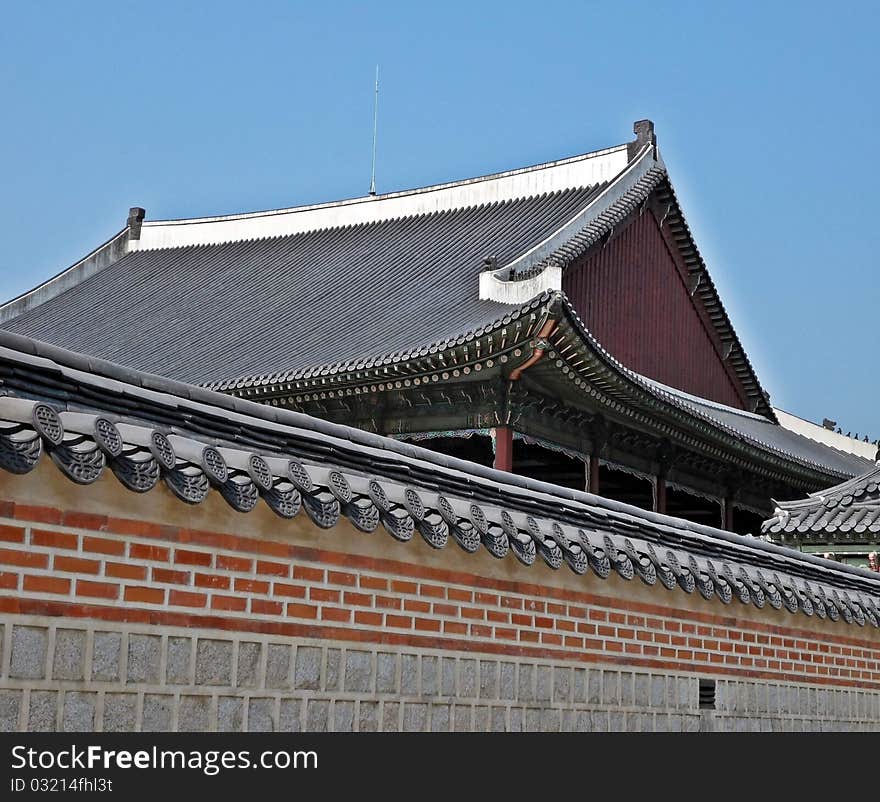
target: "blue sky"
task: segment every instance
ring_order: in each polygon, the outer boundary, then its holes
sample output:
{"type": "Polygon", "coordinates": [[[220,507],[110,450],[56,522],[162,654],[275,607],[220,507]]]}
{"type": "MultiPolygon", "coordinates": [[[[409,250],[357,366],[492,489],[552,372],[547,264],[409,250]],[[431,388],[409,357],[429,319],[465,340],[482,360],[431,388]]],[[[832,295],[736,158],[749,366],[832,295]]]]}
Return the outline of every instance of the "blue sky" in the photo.
{"type": "Polygon", "coordinates": [[[845,431],[880,437],[878,347],[880,175],[874,149],[878,120],[876,38],[880,14],[877,3],[493,2],[458,3],[135,2],[7,3],[0,6],[0,91],[2,95],[0,210],[0,297],[10,298],[72,263],[123,226],[129,206],[144,205],[149,219],[222,214],[364,195],[369,185],[373,65],[382,64],[377,189],[390,191],[536,163],[627,141],[633,120],[649,116],[688,219],[738,333],[774,404],[814,420],[835,418],[845,431]]]}

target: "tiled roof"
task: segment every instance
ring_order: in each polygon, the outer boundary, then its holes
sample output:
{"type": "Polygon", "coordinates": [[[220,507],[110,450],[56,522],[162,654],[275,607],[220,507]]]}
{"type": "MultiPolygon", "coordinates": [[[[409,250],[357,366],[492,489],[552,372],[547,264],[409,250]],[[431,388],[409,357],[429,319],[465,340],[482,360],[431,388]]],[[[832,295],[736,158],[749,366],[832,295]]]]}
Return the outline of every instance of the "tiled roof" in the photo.
{"type": "Polygon", "coordinates": [[[880,462],[872,469],[849,481],[813,494],[802,500],[777,503],[773,516],[763,523],[762,531],[769,534],[788,534],[796,536],[814,536],[824,540],[842,538],[876,542],[880,537],[880,462]]]}
{"type": "Polygon", "coordinates": [[[0,380],[8,396],[0,399],[0,468],[19,474],[29,473],[46,454],[68,478],[83,485],[95,482],[109,470],[132,492],[150,492],[161,482],[182,501],[195,504],[217,491],[235,511],[246,512],[265,502],[283,521],[304,513],[321,528],[332,529],[343,516],[364,532],[383,527],[391,537],[404,542],[418,534],[436,549],[454,543],[468,553],[484,548],[497,559],[516,559],[529,566],[539,557],[549,566],[606,579],[612,572],[626,580],[637,578],[647,586],[698,594],[727,604],[765,606],[851,624],[880,626],[880,576],[750,538],[648,512],[588,494],[496,471],[382,437],[142,373],[14,335],[0,333],[0,380]]]}

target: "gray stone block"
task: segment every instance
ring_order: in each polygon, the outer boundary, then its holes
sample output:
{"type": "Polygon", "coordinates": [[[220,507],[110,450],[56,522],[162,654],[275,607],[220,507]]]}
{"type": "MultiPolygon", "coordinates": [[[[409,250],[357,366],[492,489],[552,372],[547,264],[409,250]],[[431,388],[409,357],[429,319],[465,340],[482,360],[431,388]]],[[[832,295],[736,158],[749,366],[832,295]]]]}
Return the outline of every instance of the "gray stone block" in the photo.
{"type": "Polygon", "coordinates": [[[432,656],[423,656],[421,659],[421,692],[423,696],[433,697],[437,695],[439,690],[439,658],[432,656]]]}
{"type": "Polygon", "coordinates": [[[621,706],[627,708],[632,707],[634,703],[634,699],[633,676],[631,672],[622,671],[619,675],[619,697],[621,706]]]}
{"type": "Polygon", "coordinates": [[[486,732],[489,728],[489,717],[490,711],[487,706],[475,706],[473,713],[473,730],[476,732],[486,732]]]}
{"type": "Polygon", "coordinates": [[[233,645],[231,641],[207,639],[199,639],[197,644],[195,681],[197,685],[215,685],[232,686],[232,671],[233,645]]]}
{"type": "Polygon", "coordinates": [[[639,707],[648,707],[650,704],[650,677],[645,674],[636,674],[634,677],[634,704],[639,707]]]}
{"type": "Polygon", "coordinates": [[[376,670],[376,689],[378,693],[397,693],[397,655],[388,653],[380,653],[377,655],[376,670]]]}
{"type": "Polygon", "coordinates": [[[670,684],[674,684],[677,688],[677,706],[683,710],[687,710],[698,707],[698,687],[696,681],[690,678],[680,677],[676,680],[670,680],[670,684]]]}
{"type": "Polygon", "coordinates": [[[94,636],[92,658],[91,675],[92,681],[113,682],[118,682],[120,678],[120,663],[122,651],[122,635],[115,632],[96,632],[94,636]]]}
{"type": "Polygon", "coordinates": [[[668,718],[669,722],[669,732],[679,732],[683,731],[683,717],[679,714],[670,714],[668,718]]]}
{"type": "Polygon", "coordinates": [[[210,730],[211,697],[204,695],[181,695],[178,709],[178,719],[177,730],[183,732],[204,732],[210,730]]]}
{"type": "Polygon", "coordinates": [[[541,718],[540,729],[544,732],[556,732],[560,731],[561,725],[561,717],[559,709],[549,708],[544,708],[541,713],[541,718]]]}
{"type": "Polygon", "coordinates": [[[454,731],[459,732],[469,732],[473,730],[472,721],[472,707],[469,705],[459,705],[457,704],[453,706],[453,721],[454,731]]]}
{"type": "Polygon", "coordinates": [[[306,710],[306,722],[305,731],[310,732],[323,732],[328,730],[330,701],[322,700],[308,700],[306,710]]]}
{"type": "Polygon", "coordinates": [[[503,700],[512,700],[516,699],[516,664],[507,662],[503,662],[500,666],[499,694],[499,698],[503,700]]]}
{"type": "Polygon", "coordinates": [[[22,701],[23,691],[19,690],[8,690],[6,691],[0,691],[0,732],[15,732],[19,730],[19,721],[22,701]]]}
{"type": "Polygon", "coordinates": [[[473,659],[467,659],[461,658],[458,663],[458,696],[461,698],[474,698],[476,694],[477,678],[476,680],[477,661],[473,659]]]}
{"type": "Polygon", "coordinates": [[[400,690],[403,695],[417,695],[419,691],[418,663],[419,661],[418,656],[405,654],[401,656],[401,673],[400,690]]]}
{"type": "Polygon", "coordinates": [[[400,714],[400,704],[396,702],[387,702],[383,704],[382,715],[382,732],[397,732],[400,728],[399,720],[400,714]]]}
{"type": "Polygon", "coordinates": [[[572,681],[571,683],[572,672],[571,668],[557,666],[554,668],[553,685],[553,699],[557,702],[568,702],[571,700],[572,688],[572,681]]]}
{"type": "Polygon", "coordinates": [[[586,668],[572,668],[572,701],[576,703],[585,703],[587,699],[588,671],[586,668]]]}
{"type": "Polygon", "coordinates": [[[664,676],[652,675],[651,680],[651,707],[663,710],[666,706],[666,679],[664,676]]]}
{"type": "Polygon", "coordinates": [[[302,728],[302,703],[300,699],[291,698],[287,699],[282,699],[280,703],[279,724],[278,731],[287,732],[301,732],[302,728]]]}
{"type": "Polygon", "coordinates": [[[322,653],[320,648],[308,646],[299,646],[296,650],[294,677],[294,688],[299,689],[318,689],[320,684],[322,653]]]}
{"type": "Polygon", "coordinates": [[[549,702],[552,697],[552,667],[544,665],[538,665],[536,672],[536,689],[535,696],[538,701],[549,702]]]}
{"type": "Polygon", "coordinates": [[[358,708],[358,718],[359,724],[358,728],[360,732],[377,732],[379,729],[379,704],[375,702],[360,701],[358,708]]]}
{"type": "Polygon", "coordinates": [[[618,673],[614,671],[602,671],[602,701],[604,704],[616,706],[620,704],[619,697],[619,684],[618,673]]]}
{"type": "Polygon", "coordinates": [[[456,693],[455,681],[456,669],[456,662],[454,658],[443,657],[441,660],[441,692],[443,696],[454,697],[456,693]]]}
{"type": "Polygon", "coordinates": [[[338,700],[334,703],[333,710],[333,728],[334,732],[354,732],[355,702],[344,700],[338,700]]]}
{"type": "Polygon", "coordinates": [[[669,721],[669,716],[664,713],[656,713],[654,721],[654,732],[670,732],[669,721]]]}
{"type": "Polygon", "coordinates": [[[491,732],[503,732],[507,731],[507,712],[506,708],[499,706],[494,706],[491,708],[490,723],[491,732]]]}
{"type": "Polygon", "coordinates": [[[276,700],[272,698],[250,698],[248,704],[248,723],[247,727],[249,732],[272,732],[276,730],[275,721],[275,710],[276,700]]]}
{"type": "Polygon", "coordinates": [[[127,679],[128,683],[159,684],[160,680],[161,640],[160,636],[133,634],[128,637],[128,650],[127,679]]]}
{"type": "Polygon", "coordinates": [[[142,724],[142,732],[167,732],[172,730],[174,699],[173,695],[155,694],[145,694],[143,703],[142,724]]]}
{"type": "Polygon", "coordinates": [[[686,732],[697,732],[701,731],[701,715],[685,715],[683,718],[683,730],[686,732]]]}
{"type": "Polygon", "coordinates": [[[187,637],[169,637],[167,643],[167,654],[166,679],[169,684],[188,685],[193,684],[192,671],[192,639],[187,637]]]}
{"type": "Polygon", "coordinates": [[[586,693],[586,702],[590,704],[598,704],[602,702],[602,673],[600,670],[590,669],[587,674],[586,693]]]}
{"type": "Polygon", "coordinates": [[[592,732],[592,714],[588,711],[580,710],[577,711],[576,726],[575,728],[577,732],[592,732]]]}
{"type": "Polygon", "coordinates": [[[529,702],[534,700],[534,665],[526,663],[521,663],[518,668],[518,684],[517,699],[522,702],[529,702]]]}
{"type": "Polygon", "coordinates": [[[480,686],[479,697],[482,699],[496,699],[498,696],[498,662],[493,660],[481,660],[479,668],[480,674],[480,686]]]}
{"type": "Polygon", "coordinates": [[[452,723],[451,710],[449,705],[431,705],[431,732],[449,732],[451,721],[452,723]]]}
{"type": "Polygon", "coordinates": [[[615,711],[611,711],[609,715],[609,731],[614,732],[626,732],[625,719],[623,712],[617,710],[615,711]]]}
{"type": "Polygon", "coordinates": [[[626,716],[625,728],[627,732],[639,732],[640,720],[639,714],[632,712],[626,716]]]}
{"type": "Polygon", "coordinates": [[[576,729],[576,721],[577,711],[571,708],[565,708],[562,710],[561,729],[564,732],[574,732],[576,729]]]}
{"type": "Polygon", "coordinates": [[[409,732],[421,732],[427,730],[427,725],[428,705],[424,703],[404,703],[404,709],[403,730],[409,732]]]}
{"type": "Polygon", "coordinates": [[[53,670],[52,675],[55,679],[66,680],[82,680],[84,676],[85,650],[85,644],[86,636],[84,630],[58,629],[55,636],[55,646],[53,658],[53,670]]]}
{"type": "Polygon", "coordinates": [[[58,691],[31,691],[29,699],[28,730],[34,732],[52,732],[57,731],[58,701],[58,691]]]}
{"type": "Polygon", "coordinates": [[[332,691],[340,689],[341,671],[341,664],[342,652],[338,649],[328,649],[326,656],[326,666],[324,678],[324,689],[332,691]]]}
{"type": "Polygon", "coordinates": [[[511,707],[509,711],[509,732],[522,732],[524,725],[524,712],[522,708],[518,707],[511,707]]]}
{"type": "Polygon", "coordinates": [[[291,648],[288,644],[269,644],[267,651],[266,676],[266,687],[274,689],[286,689],[290,687],[291,648]]]}
{"type": "Polygon", "coordinates": [[[33,679],[41,679],[45,677],[46,663],[48,647],[48,630],[43,627],[13,626],[12,630],[9,674],[10,678],[33,679]]]}
{"type": "Polygon", "coordinates": [[[95,732],[95,713],[98,696],[96,692],[89,692],[67,691],[64,696],[62,719],[62,732],[95,732]]]}
{"type": "Polygon", "coordinates": [[[245,687],[252,688],[257,687],[259,672],[259,664],[262,647],[261,643],[253,642],[239,642],[236,681],[237,687],[245,687]]]}
{"type": "Polygon", "coordinates": [[[218,720],[217,727],[219,732],[241,732],[244,718],[244,703],[242,698],[238,697],[221,696],[218,700],[218,720]]]}
{"type": "Polygon", "coordinates": [[[348,692],[368,692],[372,686],[372,656],[370,652],[354,650],[346,651],[345,661],[344,689],[348,692]]]}
{"type": "Polygon", "coordinates": [[[137,700],[137,693],[106,693],[104,699],[104,704],[102,728],[104,732],[135,732],[137,728],[136,714],[137,700]]]}
{"type": "Polygon", "coordinates": [[[528,708],[525,710],[524,723],[524,730],[527,732],[541,732],[541,710],[537,708],[528,708]]]}
{"type": "Polygon", "coordinates": [[[591,720],[590,725],[591,731],[598,732],[609,732],[609,722],[608,713],[604,711],[591,711],[590,716],[591,720]]]}

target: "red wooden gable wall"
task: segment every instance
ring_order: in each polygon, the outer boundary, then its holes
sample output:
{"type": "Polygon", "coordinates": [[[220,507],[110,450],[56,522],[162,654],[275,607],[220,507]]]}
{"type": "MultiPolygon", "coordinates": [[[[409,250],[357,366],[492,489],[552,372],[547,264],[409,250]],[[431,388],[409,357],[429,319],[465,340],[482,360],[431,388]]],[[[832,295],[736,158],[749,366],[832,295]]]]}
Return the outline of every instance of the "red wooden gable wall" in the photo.
{"type": "Polygon", "coordinates": [[[653,213],[646,209],[603,248],[587,256],[586,260],[565,272],[563,287],[582,319],[604,348],[627,367],[663,383],[696,395],[742,409],[747,407],[713,342],[707,326],[694,304],[700,301],[691,298],[688,287],[669,250],[653,213]]]}

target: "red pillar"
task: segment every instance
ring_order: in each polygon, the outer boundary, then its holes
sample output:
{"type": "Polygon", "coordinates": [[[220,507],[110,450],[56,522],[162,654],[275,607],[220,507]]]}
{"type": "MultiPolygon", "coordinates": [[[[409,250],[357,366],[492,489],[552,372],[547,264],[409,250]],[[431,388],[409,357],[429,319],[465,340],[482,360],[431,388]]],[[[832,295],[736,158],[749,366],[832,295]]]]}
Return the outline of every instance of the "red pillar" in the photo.
{"type": "Polygon", "coordinates": [[[495,428],[495,453],[493,467],[498,470],[512,472],[512,456],[513,432],[511,428],[506,426],[500,426],[495,428]]]}
{"type": "Polygon", "coordinates": [[[654,501],[654,511],[660,513],[666,514],[666,485],[664,477],[658,476],[656,482],[656,487],[654,501]]]}
{"type": "Polygon", "coordinates": [[[587,492],[599,495],[599,461],[597,456],[591,454],[587,467],[587,492]]]}

